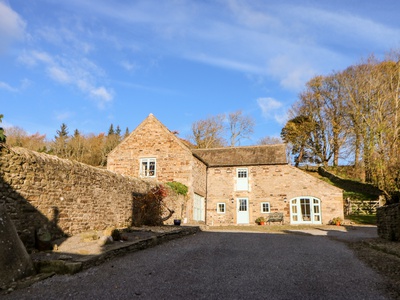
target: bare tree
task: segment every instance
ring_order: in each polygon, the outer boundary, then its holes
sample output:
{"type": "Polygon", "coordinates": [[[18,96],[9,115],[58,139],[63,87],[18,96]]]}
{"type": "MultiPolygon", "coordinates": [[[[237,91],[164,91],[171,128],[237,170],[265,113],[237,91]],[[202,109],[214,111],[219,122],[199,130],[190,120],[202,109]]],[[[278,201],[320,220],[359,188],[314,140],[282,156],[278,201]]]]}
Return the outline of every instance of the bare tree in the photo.
{"type": "Polygon", "coordinates": [[[226,143],[226,142],[223,136],[224,134],[224,126],[223,124],[225,117],[222,113],[221,115],[212,116],[202,120],[197,121],[192,124],[192,133],[189,137],[189,140],[198,148],[210,148],[223,147],[226,143]]]}
{"type": "Polygon", "coordinates": [[[229,113],[228,118],[228,123],[230,135],[230,146],[233,147],[240,144],[241,139],[249,139],[251,134],[254,132],[254,127],[255,123],[253,118],[247,114],[247,116],[243,114],[242,109],[235,112],[229,113]]]}
{"type": "Polygon", "coordinates": [[[7,136],[7,142],[10,146],[14,146],[23,147],[32,150],[36,151],[43,152],[47,150],[48,142],[44,139],[46,139],[46,135],[42,135],[37,133],[30,135],[23,129],[17,126],[14,126],[6,128],[7,136]]]}
{"type": "Polygon", "coordinates": [[[265,136],[258,141],[258,145],[268,145],[279,144],[283,142],[281,138],[277,137],[275,137],[265,136]]]}

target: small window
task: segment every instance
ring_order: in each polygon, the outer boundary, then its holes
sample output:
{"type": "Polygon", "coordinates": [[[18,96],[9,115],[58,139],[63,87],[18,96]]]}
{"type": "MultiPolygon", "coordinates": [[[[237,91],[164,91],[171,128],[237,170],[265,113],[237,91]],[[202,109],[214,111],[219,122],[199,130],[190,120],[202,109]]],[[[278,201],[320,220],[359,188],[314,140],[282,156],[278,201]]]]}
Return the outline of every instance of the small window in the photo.
{"type": "Polygon", "coordinates": [[[238,169],[237,172],[237,177],[240,178],[245,178],[249,177],[247,175],[248,170],[246,169],[238,169]]]}
{"type": "Polygon", "coordinates": [[[221,213],[221,214],[226,212],[225,207],[225,203],[217,203],[217,213],[221,213]]]}
{"type": "Polygon", "coordinates": [[[264,213],[270,213],[270,203],[268,202],[262,202],[261,205],[261,212],[264,213]]]}
{"type": "Polygon", "coordinates": [[[143,177],[155,177],[156,175],[156,159],[154,158],[143,158],[142,160],[141,158],[140,172],[140,176],[143,177]]]}

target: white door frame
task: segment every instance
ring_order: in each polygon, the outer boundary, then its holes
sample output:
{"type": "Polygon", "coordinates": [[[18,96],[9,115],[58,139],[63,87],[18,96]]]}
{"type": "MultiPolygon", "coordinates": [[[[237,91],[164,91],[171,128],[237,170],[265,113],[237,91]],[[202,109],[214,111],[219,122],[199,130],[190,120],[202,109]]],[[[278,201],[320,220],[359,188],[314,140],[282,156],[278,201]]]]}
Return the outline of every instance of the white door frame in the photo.
{"type": "Polygon", "coordinates": [[[290,207],[290,224],[322,224],[321,211],[321,200],[315,197],[305,196],[300,197],[296,197],[291,199],[289,203],[290,207]]]}
{"type": "Polygon", "coordinates": [[[241,190],[248,191],[249,189],[249,175],[248,168],[237,168],[236,173],[236,190],[239,191],[243,191],[241,190]]]}
{"type": "Polygon", "coordinates": [[[237,224],[249,224],[249,200],[250,199],[242,197],[244,198],[237,198],[237,224]]]}
{"type": "Polygon", "coordinates": [[[193,201],[194,201],[193,206],[193,220],[196,221],[205,221],[205,198],[195,193],[193,201]]]}

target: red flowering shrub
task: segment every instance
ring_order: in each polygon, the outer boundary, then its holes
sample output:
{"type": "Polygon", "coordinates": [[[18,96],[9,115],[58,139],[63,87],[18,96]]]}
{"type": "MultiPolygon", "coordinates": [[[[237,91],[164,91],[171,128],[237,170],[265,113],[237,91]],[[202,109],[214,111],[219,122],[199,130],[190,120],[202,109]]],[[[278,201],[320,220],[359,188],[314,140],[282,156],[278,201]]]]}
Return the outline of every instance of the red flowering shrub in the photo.
{"type": "Polygon", "coordinates": [[[144,225],[151,226],[159,226],[163,224],[162,220],[162,216],[163,200],[168,194],[167,189],[162,185],[158,185],[145,194],[139,194],[135,193],[133,194],[132,209],[132,226],[140,226],[144,225]]]}

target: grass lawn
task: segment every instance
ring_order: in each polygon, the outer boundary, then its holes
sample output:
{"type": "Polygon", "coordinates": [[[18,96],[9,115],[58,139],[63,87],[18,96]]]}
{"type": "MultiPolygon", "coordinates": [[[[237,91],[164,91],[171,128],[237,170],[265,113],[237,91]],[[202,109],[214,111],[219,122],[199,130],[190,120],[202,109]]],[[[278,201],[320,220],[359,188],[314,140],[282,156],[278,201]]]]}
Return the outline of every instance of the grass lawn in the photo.
{"type": "Polygon", "coordinates": [[[357,224],[365,224],[376,225],[376,216],[375,214],[367,215],[363,215],[359,214],[361,215],[350,215],[345,218],[348,219],[353,222],[357,224]]]}

